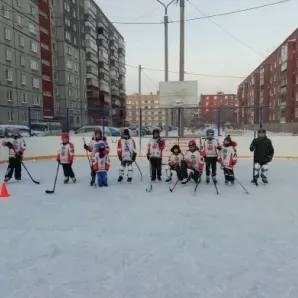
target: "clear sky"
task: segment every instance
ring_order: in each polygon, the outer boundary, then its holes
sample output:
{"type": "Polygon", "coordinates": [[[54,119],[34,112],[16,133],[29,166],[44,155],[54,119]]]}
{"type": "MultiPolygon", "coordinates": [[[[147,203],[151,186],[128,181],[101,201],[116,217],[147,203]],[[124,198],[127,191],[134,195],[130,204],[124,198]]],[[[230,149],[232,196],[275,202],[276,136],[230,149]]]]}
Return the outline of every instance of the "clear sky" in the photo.
{"type": "MultiPolygon", "coordinates": [[[[234,39],[207,19],[190,21],[185,23],[185,71],[191,73],[224,75],[229,76],[244,77],[248,75],[277,47],[298,27],[298,0],[293,0],[282,4],[246,12],[225,16],[217,17],[212,19],[243,42],[257,51],[257,53],[234,39]]],[[[156,92],[158,88],[158,83],[164,80],[164,29],[163,24],[151,25],[114,24],[126,40],[126,63],[131,66],[141,65],[145,68],[161,69],[161,71],[144,70],[144,74],[142,78],[142,93],[156,92]]],[[[112,22],[163,22],[164,8],[155,0],[96,0],[103,11],[112,22]]],[[[185,19],[203,16],[194,6],[207,15],[232,11],[275,2],[279,0],[186,0],[185,19]]],[[[220,77],[185,75],[185,80],[197,80],[199,84],[199,93],[213,93],[219,91],[227,93],[236,93],[237,87],[242,80],[220,77]]],[[[169,27],[169,71],[179,72],[179,23],[171,23],[169,27]]],[[[138,69],[127,66],[127,95],[138,91],[138,69]]],[[[172,4],[168,9],[169,21],[179,20],[179,6],[172,4]]],[[[169,80],[174,81],[179,80],[179,73],[170,73],[169,80]]],[[[162,1],[166,4],[170,1],[162,1]]]]}

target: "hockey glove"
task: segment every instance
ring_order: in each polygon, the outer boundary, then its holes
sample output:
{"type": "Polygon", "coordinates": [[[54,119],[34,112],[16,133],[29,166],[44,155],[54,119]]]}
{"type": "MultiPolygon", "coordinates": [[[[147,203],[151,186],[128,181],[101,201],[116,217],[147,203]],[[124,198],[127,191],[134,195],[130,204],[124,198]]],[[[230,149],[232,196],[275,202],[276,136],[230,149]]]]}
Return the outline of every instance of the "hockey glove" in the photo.
{"type": "Polygon", "coordinates": [[[268,156],[267,158],[267,162],[271,162],[273,157],[272,156],[268,156]]]}
{"type": "Polygon", "coordinates": [[[18,159],[21,163],[23,159],[23,152],[18,152],[16,155],[16,159],[18,159]]]}
{"type": "Polygon", "coordinates": [[[61,164],[60,159],[57,159],[58,164],[61,164]]]}
{"type": "Polygon", "coordinates": [[[11,149],[13,148],[13,144],[11,142],[7,142],[6,144],[6,148],[7,146],[10,150],[11,149]]]}
{"type": "Polygon", "coordinates": [[[137,153],[134,152],[132,155],[132,161],[134,162],[136,158],[137,154],[137,153]]]}
{"type": "Polygon", "coordinates": [[[122,156],[119,155],[118,157],[120,162],[121,161],[122,163],[122,156]]]}
{"type": "Polygon", "coordinates": [[[147,159],[149,162],[150,158],[150,154],[147,154],[147,159]]]}
{"type": "Polygon", "coordinates": [[[84,146],[83,146],[85,150],[88,150],[88,147],[85,143],[84,146]]]}

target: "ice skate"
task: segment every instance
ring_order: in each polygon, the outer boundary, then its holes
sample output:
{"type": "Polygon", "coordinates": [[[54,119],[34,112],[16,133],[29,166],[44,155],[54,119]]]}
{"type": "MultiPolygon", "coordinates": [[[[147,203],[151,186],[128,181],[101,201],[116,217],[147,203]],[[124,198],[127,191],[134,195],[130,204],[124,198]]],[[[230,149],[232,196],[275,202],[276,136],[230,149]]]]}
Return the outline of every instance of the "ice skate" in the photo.
{"type": "Polygon", "coordinates": [[[69,178],[67,176],[64,180],[64,184],[67,184],[69,182],[69,178]]]}
{"type": "Polygon", "coordinates": [[[212,176],[213,183],[216,184],[217,184],[217,181],[216,176],[212,176]]]}
{"type": "Polygon", "coordinates": [[[130,177],[128,177],[127,180],[128,183],[131,183],[132,182],[132,178],[130,177]]]}
{"type": "Polygon", "coordinates": [[[76,183],[77,181],[75,177],[72,178],[73,183],[76,183]]]}
{"type": "Polygon", "coordinates": [[[210,182],[210,177],[208,175],[206,178],[206,183],[209,184],[210,182]]]}
{"type": "Polygon", "coordinates": [[[268,182],[267,176],[266,178],[264,175],[261,175],[262,181],[263,183],[267,184],[268,182]]]}
{"type": "Polygon", "coordinates": [[[123,178],[124,177],[120,176],[119,175],[118,182],[122,182],[123,178]]]}

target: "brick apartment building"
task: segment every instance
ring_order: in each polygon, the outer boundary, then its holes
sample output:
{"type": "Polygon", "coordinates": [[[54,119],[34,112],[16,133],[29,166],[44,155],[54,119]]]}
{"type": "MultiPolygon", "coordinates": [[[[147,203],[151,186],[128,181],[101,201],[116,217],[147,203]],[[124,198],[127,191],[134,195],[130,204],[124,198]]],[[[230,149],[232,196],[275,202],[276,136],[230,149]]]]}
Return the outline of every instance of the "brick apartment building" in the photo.
{"type": "Polygon", "coordinates": [[[239,122],[243,125],[249,128],[258,126],[262,120],[266,128],[272,131],[297,131],[298,127],[298,44],[297,40],[298,36],[298,29],[296,29],[279,47],[256,68],[238,87],[238,97],[240,109],[239,118],[239,122]]]}
{"type": "Polygon", "coordinates": [[[220,122],[224,125],[227,124],[231,124],[235,126],[238,120],[238,102],[236,94],[224,94],[223,92],[219,92],[216,94],[210,94],[206,95],[202,93],[200,97],[200,102],[199,119],[202,124],[216,124],[220,118],[220,122]]]}
{"type": "Polygon", "coordinates": [[[27,125],[31,122],[65,119],[68,108],[71,129],[87,124],[100,124],[104,118],[106,125],[124,126],[126,105],[125,66],[125,40],[93,0],[0,0],[1,14],[0,23],[1,27],[0,42],[2,46],[0,50],[0,62],[1,66],[0,75],[0,124],[20,124],[27,125]]]}
{"type": "Polygon", "coordinates": [[[166,119],[165,110],[159,109],[159,93],[155,94],[151,93],[148,95],[141,95],[140,99],[138,93],[127,96],[126,107],[127,115],[126,120],[130,126],[139,126],[140,116],[140,109],[141,113],[143,126],[151,126],[160,125],[164,126],[166,123],[166,119]]]}

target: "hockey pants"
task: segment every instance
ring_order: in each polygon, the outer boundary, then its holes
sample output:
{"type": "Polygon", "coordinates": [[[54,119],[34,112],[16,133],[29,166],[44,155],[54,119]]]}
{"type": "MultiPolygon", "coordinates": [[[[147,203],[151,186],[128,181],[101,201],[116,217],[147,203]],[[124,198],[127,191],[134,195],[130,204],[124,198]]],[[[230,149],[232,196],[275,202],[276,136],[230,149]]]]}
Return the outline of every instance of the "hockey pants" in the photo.
{"type": "Polygon", "coordinates": [[[173,176],[172,175],[171,171],[175,171],[177,173],[177,177],[179,181],[183,181],[181,180],[188,178],[187,168],[186,163],[182,161],[180,167],[179,167],[176,169],[172,167],[168,166],[166,167],[166,171],[167,175],[169,178],[173,176]]]}
{"type": "Polygon", "coordinates": [[[108,185],[108,181],[107,172],[105,171],[100,171],[102,172],[98,172],[96,173],[97,177],[97,181],[99,186],[106,186],[108,185]]]}
{"type": "Polygon", "coordinates": [[[232,169],[224,168],[223,170],[226,182],[227,181],[234,182],[235,180],[234,171],[232,169]]]}
{"type": "Polygon", "coordinates": [[[73,178],[75,177],[74,173],[72,169],[72,164],[62,164],[62,166],[65,178],[73,178]]]}
{"type": "Polygon", "coordinates": [[[217,170],[217,157],[206,157],[206,176],[209,177],[212,171],[212,177],[215,177],[217,173],[216,174],[217,170]],[[211,168],[211,172],[210,170],[211,168]]]}
{"type": "Polygon", "coordinates": [[[124,171],[127,165],[128,174],[128,178],[132,178],[133,170],[132,161],[123,161],[122,160],[121,165],[119,169],[119,177],[123,177],[124,175],[124,171]]]}
{"type": "Polygon", "coordinates": [[[21,166],[22,158],[20,157],[10,157],[9,160],[7,170],[5,175],[5,179],[11,179],[14,173],[14,175],[16,180],[20,180],[21,178],[21,166]]]}
{"type": "Polygon", "coordinates": [[[268,166],[268,164],[266,163],[257,163],[257,161],[254,165],[254,179],[258,179],[260,176],[260,171],[261,173],[261,177],[263,178],[267,178],[268,166]]]}
{"type": "Polygon", "coordinates": [[[151,159],[150,157],[151,169],[151,179],[154,180],[155,180],[157,176],[158,179],[161,179],[162,165],[162,159],[160,158],[152,157],[151,159]]]}

